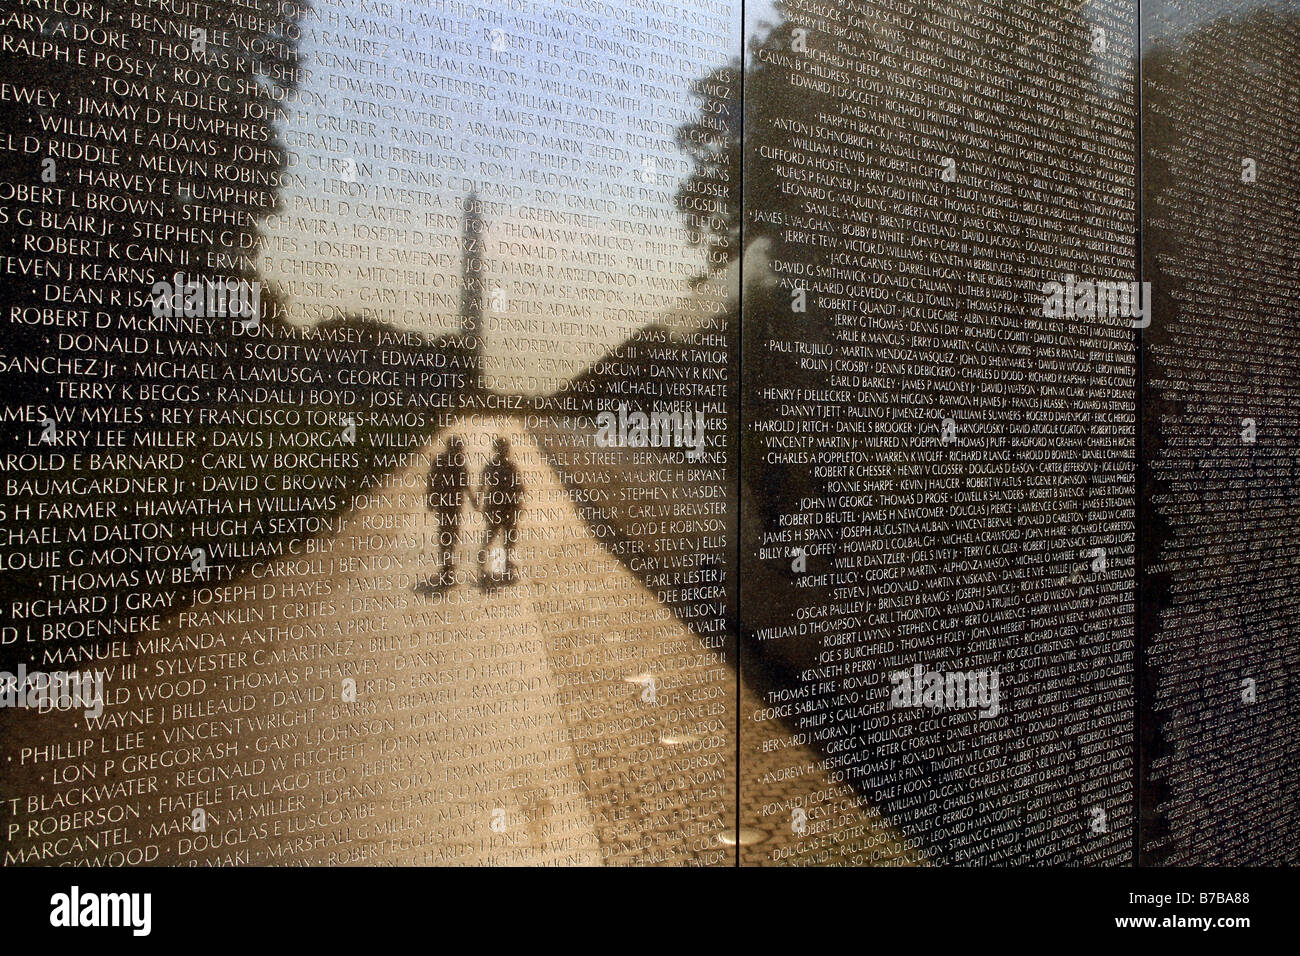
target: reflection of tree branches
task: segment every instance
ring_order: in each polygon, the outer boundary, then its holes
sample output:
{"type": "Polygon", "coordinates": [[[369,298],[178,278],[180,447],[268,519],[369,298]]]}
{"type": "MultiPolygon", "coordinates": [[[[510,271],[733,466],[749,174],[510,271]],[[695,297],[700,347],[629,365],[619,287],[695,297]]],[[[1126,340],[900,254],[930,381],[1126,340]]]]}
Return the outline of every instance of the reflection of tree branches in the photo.
{"type": "MultiPolygon", "coordinates": [[[[692,152],[698,167],[677,198],[684,214],[689,197],[744,169],[744,196],[731,193],[724,214],[700,224],[693,240],[717,252],[711,270],[746,253],[736,242],[743,224],[743,241],[770,269],[771,282],[747,282],[745,290],[745,369],[740,386],[751,420],[799,418],[761,390],[776,383],[796,394],[814,394],[833,382],[825,367],[788,358],[789,342],[842,356],[873,357],[867,339],[844,334],[853,322],[829,303],[795,314],[789,296],[797,275],[825,281],[837,277],[834,247],[841,232],[883,226],[873,204],[855,202],[849,190],[812,199],[781,169],[826,146],[823,128],[841,122],[861,133],[854,187],[858,196],[884,197],[891,172],[877,165],[882,156],[899,156],[907,167],[895,178],[924,193],[939,159],[917,153],[912,131],[900,125],[893,67],[880,74],[882,95],[853,102],[853,120],[846,120],[841,85],[797,83],[808,64],[792,47],[797,22],[782,5],[778,23],[762,23],[746,47],[743,117],[729,112],[724,134],[692,152]],[[824,241],[806,242],[800,234],[818,233],[824,241]]],[[[978,252],[946,273],[935,230],[923,228],[935,207],[921,201],[918,210],[892,217],[906,239],[882,241],[880,255],[929,263],[936,294],[951,299],[952,351],[931,360],[936,368],[954,363],[951,377],[880,372],[858,403],[904,408],[918,427],[893,454],[881,454],[878,485],[895,492],[904,476],[924,481],[940,473],[975,474],[983,462],[974,445],[931,448],[926,429],[936,416],[980,408],[970,425],[984,429],[1006,469],[1004,487],[1051,487],[1051,502],[988,519],[991,526],[1016,528],[1039,546],[1007,560],[1027,559],[1014,593],[1021,603],[1000,613],[1028,638],[1044,627],[1057,626],[1068,602],[1088,623],[1066,629],[1058,658],[1027,663],[997,643],[981,645],[972,625],[953,616],[937,629],[931,652],[954,662],[987,651],[1023,691],[1055,667],[1082,701],[1113,700],[1115,677],[1092,629],[1123,636],[1126,624],[1113,613],[1115,581],[1090,578],[1076,547],[1115,541],[1121,569],[1129,531],[1109,528],[1115,507],[1108,493],[1129,486],[1129,472],[1088,457],[1107,435],[1081,426],[1062,439],[1064,455],[1078,467],[1059,470],[1029,454],[1019,426],[979,399],[981,378],[957,364],[956,352],[973,340],[1004,290],[972,295],[962,287],[972,271],[983,271],[978,252]],[[1052,511],[1051,532],[1036,518],[1043,509],[1052,511]],[[1053,581],[1063,565],[1068,581],[1053,581]]],[[[1008,190],[983,190],[981,180],[1028,184],[1059,199],[1061,224],[1089,215],[1079,197],[1099,195],[1120,167],[1083,161],[1076,142],[1094,133],[1086,124],[1068,128],[1075,145],[1045,133],[1020,154],[991,156],[983,144],[1003,136],[996,119],[1002,112],[1044,132],[1061,124],[1051,102],[1035,85],[1046,68],[1082,78],[1066,112],[1081,104],[1113,105],[1119,119],[1126,103],[1097,75],[1080,0],[996,0],[990,3],[959,2],[927,23],[935,30],[959,30],[968,41],[950,55],[963,66],[916,104],[943,134],[932,137],[973,166],[963,199],[975,204],[971,219],[1003,222],[1019,208],[1008,190]],[[1044,166],[1061,174],[1047,182],[1044,166]]],[[[743,479],[749,490],[741,523],[753,537],[829,493],[815,466],[767,461],[759,434],[741,434],[743,479]]],[[[843,507],[833,518],[829,546],[816,555],[821,571],[849,565],[851,538],[891,522],[906,526],[933,551],[965,544],[953,501],[945,501],[933,522],[919,522],[904,505],[843,507]]],[[[1032,289],[1038,276],[1100,267],[1088,231],[1040,225],[1037,232],[990,254],[1014,280],[1008,298],[1032,289]]],[[[748,593],[783,596],[758,609],[745,605],[744,633],[775,624],[794,606],[831,605],[835,595],[802,586],[784,560],[756,561],[752,540],[742,540],[742,571],[748,593]]],[[[1061,759],[1058,800],[1097,792],[1086,776],[1078,734],[1089,708],[1054,716],[1067,739],[1049,748],[1061,759]]],[[[768,669],[776,681],[797,679],[819,641],[747,642],[747,673],[768,669]]],[[[860,28],[844,40],[866,58],[893,59],[905,87],[908,36],[862,10],[860,28]]],[[[1024,335],[1062,330],[1081,364],[1096,360],[1083,351],[1097,342],[1096,330],[1086,325],[1051,331],[1027,322],[1024,335]]],[[[701,116],[681,129],[683,147],[714,128],[707,120],[718,108],[702,100],[701,116]]],[[[1084,426],[1124,412],[1119,404],[1071,411],[1084,426]]],[[[882,310],[872,324],[905,340],[913,332],[882,310]]],[[[997,803],[997,786],[968,779],[975,800],[997,803]]],[[[911,575],[927,587],[951,572],[936,560],[933,580],[914,568],[911,575]]],[[[868,278],[865,287],[893,295],[886,278],[868,278]]],[[[977,580],[1000,580],[992,557],[977,580]]],[[[1080,841],[1069,846],[1082,859],[1092,851],[1080,841]]],[[[936,850],[940,855],[969,840],[963,836],[936,850]]]]}
{"type": "Polygon", "coordinates": [[[742,122],[739,85],[742,79],[738,60],[691,83],[692,95],[699,101],[699,111],[695,120],[678,128],[675,141],[693,163],[692,174],[680,184],[675,199],[687,225],[688,242],[693,245],[703,245],[708,253],[706,271],[693,280],[698,283],[737,258],[740,252],[740,203],[742,122]],[[703,196],[722,200],[722,216],[707,216],[698,209],[694,200],[703,196]]]}
{"type": "MultiPolygon", "coordinates": [[[[837,99],[808,86],[797,90],[789,84],[790,68],[782,63],[790,54],[796,21],[791,19],[783,3],[776,4],[781,17],[777,22],[761,21],[747,44],[744,66],[737,59],[692,84],[692,92],[700,105],[696,118],[678,128],[677,142],[692,160],[693,170],[677,191],[677,206],[686,218],[690,243],[704,246],[710,254],[705,276],[739,258],[742,221],[746,246],[761,238],[778,239],[784,224],[804,214],[800,202],[781,191],[771,163],[759,159],[765,148],[790,149],[790,126],[772,121],[778,118],[813,121],[818,113],[834,109],[837,99]],[[691,197],[724,193],[726,198],[725,214],[702,221],[690,204],[691,197]],[[746,197],[739,196],[743,168],[746,197]],[[744,85],[744,116],[741,111],[740,85],[744,85]],[[760,206],[764,214],[761,218],[753,215],[760,206]]],[[[1088,0],[1043,0],[1027,5],[1024,0],[1001,0],[1006,7],[1025,14],[1032,22],[1051,24],[1019,44],[1011,37],[988,37],[989,47],[974,56],[969,68],[972,75],[1013,76],[1024,69],[1007,61],[1025,54],[1043,38],[1060,32],[1087,4],[1088,0]]],[[[874,49],[881,52],[885,46],[873,32],[874,49]]]]}

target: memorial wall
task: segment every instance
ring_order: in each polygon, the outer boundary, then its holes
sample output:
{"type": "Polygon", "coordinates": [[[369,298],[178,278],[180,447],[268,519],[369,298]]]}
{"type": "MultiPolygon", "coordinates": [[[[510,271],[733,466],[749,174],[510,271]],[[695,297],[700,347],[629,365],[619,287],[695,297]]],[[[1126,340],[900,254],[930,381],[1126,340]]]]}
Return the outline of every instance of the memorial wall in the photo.
{"type": "Polygon", "coordinates": [[[210,864],[726,862],[735,791],[733,654],[726,641],[736,503],[729,422],[729,278],[691,284],[708,259],[689,239],[730,184],[681,188],[691,154],[719,132],[678,143],[678,129],[702,111],[720,129],[739,90],[735,80],[695,84],[730,61],[740,30],[731,4],[360,3],[79,3],[24,6],[5,17],[5,463],[4,644],[8,671],[102,673],[103,707],[4,711],[7,863],[210,864]]]}
{"type": "Polygon", "coordinates": [[[742,734],[764,753],[814,741],[817,761],[742,759],[742,777],[777,787],[763,809],[772,826],[802,812],[808,832],[788,860],[874,862],[887,845],[849,809],[868,807],[892,820],[904,845],[896,858],[937,863],[1120,863],[1130,858],[1133,836],[1134,321],[1118,310],[1047,309],[1043,288],[1053,283],[1130,282],[1136,278],[1136,93],[1131,74],[1135,21],[1132,4],[958,4],[910,13],[790,2],[781,25],[754,34],[746,99],[745,239],[763,255],[746,274],[743,370],[745,511],[741,585],[782,595],[753,609],[742,603],[743,668],[762,674],[765,707],[742,717],[742,734]],[[850,790],[823,789],[805,806],[774,784],[819,771],[850,790]]]}
{"type": "Polygon", "coordinates": [[[1158,5],[1144,21],[1144,272],[1154,287],[1157,320],[1143,338],[1143,502],[1149,502],[1141,574],[1143,654],[1142,861],[1183,865],[1285,865],[1300,861],[1295,831],[1300,709],[1294,690],[1300,616],[1296,585],[1300,533],[1294,500],[1297,422],[1295,279],[1300,253],[1300,181],[1295,170],[1300,92],[1294,70],[1300,43],[1300,4],[1257,4],[1158,5]]]}
{"type": "Polygon", "coordinates": [[[4,865],[1108,865],[1296,862],[1295,600],[1295,293],[1300,3],[1100,0],[555,0],[5,0],[0,22],[0,844],[4,865]]]}

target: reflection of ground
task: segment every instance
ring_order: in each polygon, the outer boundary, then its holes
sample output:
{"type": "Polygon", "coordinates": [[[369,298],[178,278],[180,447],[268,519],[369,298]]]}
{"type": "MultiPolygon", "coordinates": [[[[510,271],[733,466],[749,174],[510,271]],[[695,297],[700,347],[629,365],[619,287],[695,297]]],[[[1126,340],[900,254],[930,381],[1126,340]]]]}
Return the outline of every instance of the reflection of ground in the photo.
{"type": "Polygon", "coordinates": [[[821,768],[819,755],[808,746],[784,746],[789,737],[773,735],[777,721],[753,719],[760,705],[752,694],[741,691],[741,809],[741,865],[806,865],[907,866],[925,862],[921,853],[847,785],[833,781],[821,768]]]}
{"type": "MultiPolygon", "coordinates": [[[[459,425],[477,471],[498,434],[508,437],[524,479],[516,585],[480,590],[471,542],[480,540],[482,519],[472,516],[462,528],[459,582],[446,594],[422,597],[413,586],[434,568],[436,516],[424,509],[428,448],[359,499],[336,538],[316,540],[213,593],[142,640],[135,657],[105,660],[111,704],[101,721],[13,711],[3,747],[8,758],[3,807],[8,862],[593,864],[598,863],[732,863],[735,838],[735,673],[599,544],[524,430],[508,418],[459,425]],[[195,809],[206,813],[206,826],[195,832],[195,809]]],[[[756,782],[742,787],[741,859],[758,863],[786,845],[817,851],[823,807],[847,806],[849,790],[828,785],[816,771],[788,778],[780,767],[814,764],[807,750],[755,751],[744,766],[756,782]],[[792,831],[790,804],[809,806],[806,832],[792,831]]],[[[898,844],[876,817],[849,809],[839,822],[862,826],[878,849],[898,844]]],[[[758,705],[742,693],[742,718],[758,705]]]]}
{"type": "MultiPolygon", "coordinates": [[[[741,733],[739,809],[740,859],[743,864],[838,863],[890,865],[917,862],[921,857],[848,786],[831,781],[822,768],[820,755],[811,747],[792,744],[779,719],[755,719],[762,706],[758,696],[746,685],[739,689],[741,733]]],[[[605,539],[633,543],[631,552],[650,559],[670,559],[684,541],[651,534],[624,502],[647,500],[634,491],[674,473],[685,487],[671,490],[671,501],[711,501],[707,492],[727,491],[706,458],[697,470],[681,467],[681,453],[639,449],[602,449],[600,468],[566,467],[563,460],[577,449],[594,450],[593,432],[582,432],[583,416],[543,416],[530,422],[530,434],[584,506],[583,513],[605,539]]],[[[734,577],[734,531],[727,536],[726,556],[717,564],[734,577]]],[[[736,842],[735,826],[721,837],[730,846],[736,842]]]]}

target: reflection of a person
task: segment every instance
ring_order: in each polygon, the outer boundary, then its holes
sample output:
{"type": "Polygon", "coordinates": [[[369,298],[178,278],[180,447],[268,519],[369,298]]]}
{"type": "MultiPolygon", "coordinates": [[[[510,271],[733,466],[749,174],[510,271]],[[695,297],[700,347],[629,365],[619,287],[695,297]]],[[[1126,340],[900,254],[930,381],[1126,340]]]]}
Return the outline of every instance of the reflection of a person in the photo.
{"type": "Polygon", "coordinates": [[[469,489],[469,478],[465,448],[459,438],[453,437],[448,441],[446,451],[438,453],[431,464],[428,476],[426,501],[428,509],[437,513],[438,524],[439,567],[424,584],[426,590],[446,590],[455,584],[455,555],[462,509],[469,489]]]}
{"type": "Polygon", "coordinates": [[[517,528],[522,499],[522,482],[518,468],[511,459],[509,443],[504,437],[495,440],[493,454],[483,471],[478,492],[479,506],[485,517],[485,535],[480,557],[482,586],[488,587],[511,582],[515,579],[512,551],[517,538],[517,528]]]}

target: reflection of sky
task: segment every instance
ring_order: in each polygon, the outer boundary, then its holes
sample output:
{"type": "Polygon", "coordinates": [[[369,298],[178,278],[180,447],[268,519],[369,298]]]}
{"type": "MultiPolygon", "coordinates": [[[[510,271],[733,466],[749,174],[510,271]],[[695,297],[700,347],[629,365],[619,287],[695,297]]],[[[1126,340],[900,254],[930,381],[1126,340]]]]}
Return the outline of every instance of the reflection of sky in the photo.
{"type": "MultiPolygon", "coordinates": [[[[269,221],[261,266],[267,280],[281,285],[295,321],[310,322],[344,311],[432,334],[455,330],[460,295],[462,198],[474,187],[484,199],[485,243],[481,258],[489,307],[485,328],[488,379],[503,387],[530,391],[551,387],[648,323],[692,310],[686,279],[701,268],[700,252],[689,248],[673,196],[689,165],[673,139],[676,127],[694,116],[688,85],[740,49],[740,0],[720,14],[654,1],[563,0],[554,4],[424,2],[361,4],[361,0],[320,0],[305,25],[299,54],[309,76],[283,133],[297,164],[280,214],[269,221]],[[546,129],[535,121],[539,116],[575,125],[546,129]],[[410,112],[366,115],[377,104],[410,112]]],[[[1147,37],[1177,35],[1219,17],[1259,6],[1247,0],[1143,0],[1147,37]]],[[[777,0],[750,0],[745,7],[748,34],[781,17],[777,0]]],[[[1116,90],[1128,80],[1117,65],[1116,90]]]]}
{"type": "Polygon", "coordinates": [[[313,322],[343,311],[434,335],[458,328],[464,196],[477,189],[484,219],[485,359],[489,383],[529,392],[551,387],[645,325],[688,308],[688,278],[702,269],[701,252],[690,247],[673,197],[690,164],[674,139],[677,126],[696,118],[689,83],[728,61],[739,45],[739,1],[728,16],[680,3],[629,2],[497,3],[482,8],[462,3],[362,4],[357,0],[318,3],[303,29],[299,62],[310,73],[283,132],[295,178],[283,191],[281,211],[267,222],[261,267],[266,280],[282,288],[294,322],[313,322]]]}
{"type": "Polygon", "coordinates": [[[745,7],[746,25],[745,35],[750,38],[764,22],[774,24],[780,22],[783,17],[782,12],[778,9],[777,0],[748,0],[745,7]]]}
{"type": "Polygon", "coordinates": [[[1176,39],[1215,20],[1225,17],[1246,15],[1260,8],[1295,9],[1297,0],[1141,0],[1144,48],[1157,38],[1176,39]]]}

